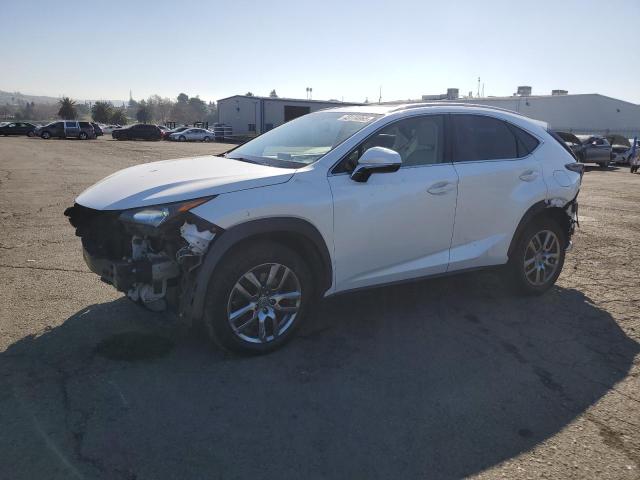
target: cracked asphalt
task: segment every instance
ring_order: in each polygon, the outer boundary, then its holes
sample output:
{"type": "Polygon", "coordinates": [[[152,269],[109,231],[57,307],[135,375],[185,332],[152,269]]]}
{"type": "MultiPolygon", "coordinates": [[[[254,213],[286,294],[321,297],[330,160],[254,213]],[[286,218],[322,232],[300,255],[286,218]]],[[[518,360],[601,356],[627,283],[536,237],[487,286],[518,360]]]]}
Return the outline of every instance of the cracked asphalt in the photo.
{"type": "Polygon", "coordinates": [[[138,479],[461,478],[640,478],[640,267],[640,175],[630,175],[627,169],[588,170],[580,197],[581,224],[557,287],[541,298],[515,297],[492,271],[340,296],[322,302],[314,318],[288,347],[267,357],[245,358],[224,355],[166,315],[149,313],[128,301],[88,271],[82,261],[79,241],[61,213],[85,187],[118,169],[146,161],[220,152],[228,147],[220,144],[52,140],[0,137],[0,479],[138,479]],[[117,354],[122,345],[140,354],[125,360],[117,354]]]}

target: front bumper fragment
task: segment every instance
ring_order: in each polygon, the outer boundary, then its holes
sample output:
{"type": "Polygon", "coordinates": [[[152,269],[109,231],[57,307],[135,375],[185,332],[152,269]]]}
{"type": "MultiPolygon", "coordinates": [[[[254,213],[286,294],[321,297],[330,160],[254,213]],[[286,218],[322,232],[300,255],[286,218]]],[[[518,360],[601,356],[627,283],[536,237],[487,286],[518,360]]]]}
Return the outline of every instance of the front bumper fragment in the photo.
{"type": "Polygon", "coordinates": [[[91,271],[99,275],[103,281],[114,286],[119,291],[126,293],[133,288],[135,284],[152,284],[156,282],[161,282],[179,276],[180,272],[179,266],[167,257],[163,255],[158,255],[153,258],[146,258],[139,260],[122,260],[116,261],[93,256],[85,249],[83,249],[83,257],[87,265],[91,271]]]}

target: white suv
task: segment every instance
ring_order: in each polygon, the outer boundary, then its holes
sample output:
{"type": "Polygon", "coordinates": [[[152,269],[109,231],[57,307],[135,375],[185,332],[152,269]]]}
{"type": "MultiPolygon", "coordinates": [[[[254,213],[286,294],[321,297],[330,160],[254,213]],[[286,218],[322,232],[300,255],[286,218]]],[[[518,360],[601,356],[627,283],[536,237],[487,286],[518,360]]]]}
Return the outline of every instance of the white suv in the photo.
{"type": "Polygon", "coordinates": [[[212,340],[226,349],[258,353],[273,350],[289,340],[308,314],[312,301],[340,292],[504,264],[518,286],[527,293],[542,293],[553,285],[561,271],[577,218],[577,199],[583,170],[560,138],[548,132],[546,124],[506,111],[482,106],[443,104],[353,107],[332,109],[309,114],[276,128],[220,156],[200,157],[144,164],[117,172],[84,191],[65,213],[81,238],[88,267],[129,297],[156,311],[170,307],[190,322],[204,323],[212,340]]]}

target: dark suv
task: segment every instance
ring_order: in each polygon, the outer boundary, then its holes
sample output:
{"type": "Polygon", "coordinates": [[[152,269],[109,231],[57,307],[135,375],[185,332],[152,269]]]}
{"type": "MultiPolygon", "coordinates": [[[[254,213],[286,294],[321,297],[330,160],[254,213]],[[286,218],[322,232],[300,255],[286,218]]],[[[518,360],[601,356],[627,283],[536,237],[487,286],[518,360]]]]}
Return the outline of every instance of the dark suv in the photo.
{"type": "Polygon", "coordinates": [[[93,126],[95,133],[96,137],[103,136],[104,133],[103,132],[101,127],[97,123],[93,122],[91,122],[92,127],[93,126]]]}
{"type": "Polygon", "coordinates": [[[134,140],[138,139],[145,140],[160,140],[162,136],[161,131],[156,125],[148,124],[136,124],[123,128],[114,130],[112,133],[112,138],[119,140],[134,140]]]}
{"type": "Polygon", "coordinates": [[[90,122],[69,120],[54,122],[36,129],[35,134],[44,139],[55,138],[78,138],[82,140],[97,138],[96,137],[94,129],[90,122]]]}
{"type": "Polygon", "coordinates": [[[0,126],[0,135],[8,136],[9,135],[26,135],[33,138],[36,126],[30,123],[22,122],[11,122],[0,126]]]}

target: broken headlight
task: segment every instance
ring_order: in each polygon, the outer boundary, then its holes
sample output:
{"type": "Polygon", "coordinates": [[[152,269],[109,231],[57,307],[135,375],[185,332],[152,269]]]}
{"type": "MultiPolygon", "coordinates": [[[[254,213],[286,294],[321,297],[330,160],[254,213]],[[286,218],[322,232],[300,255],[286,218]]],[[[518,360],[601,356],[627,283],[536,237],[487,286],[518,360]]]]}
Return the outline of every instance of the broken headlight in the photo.
{"type": "Polygon", "coordinates": [[[145,207],[134,209],[126,210],[120,215],[119,219],[124,222],[150,227],[157,228],[167,221],[200,205],[215,197],[209,196],[182,202],[178,202],[169,204],[145,207]]]}

